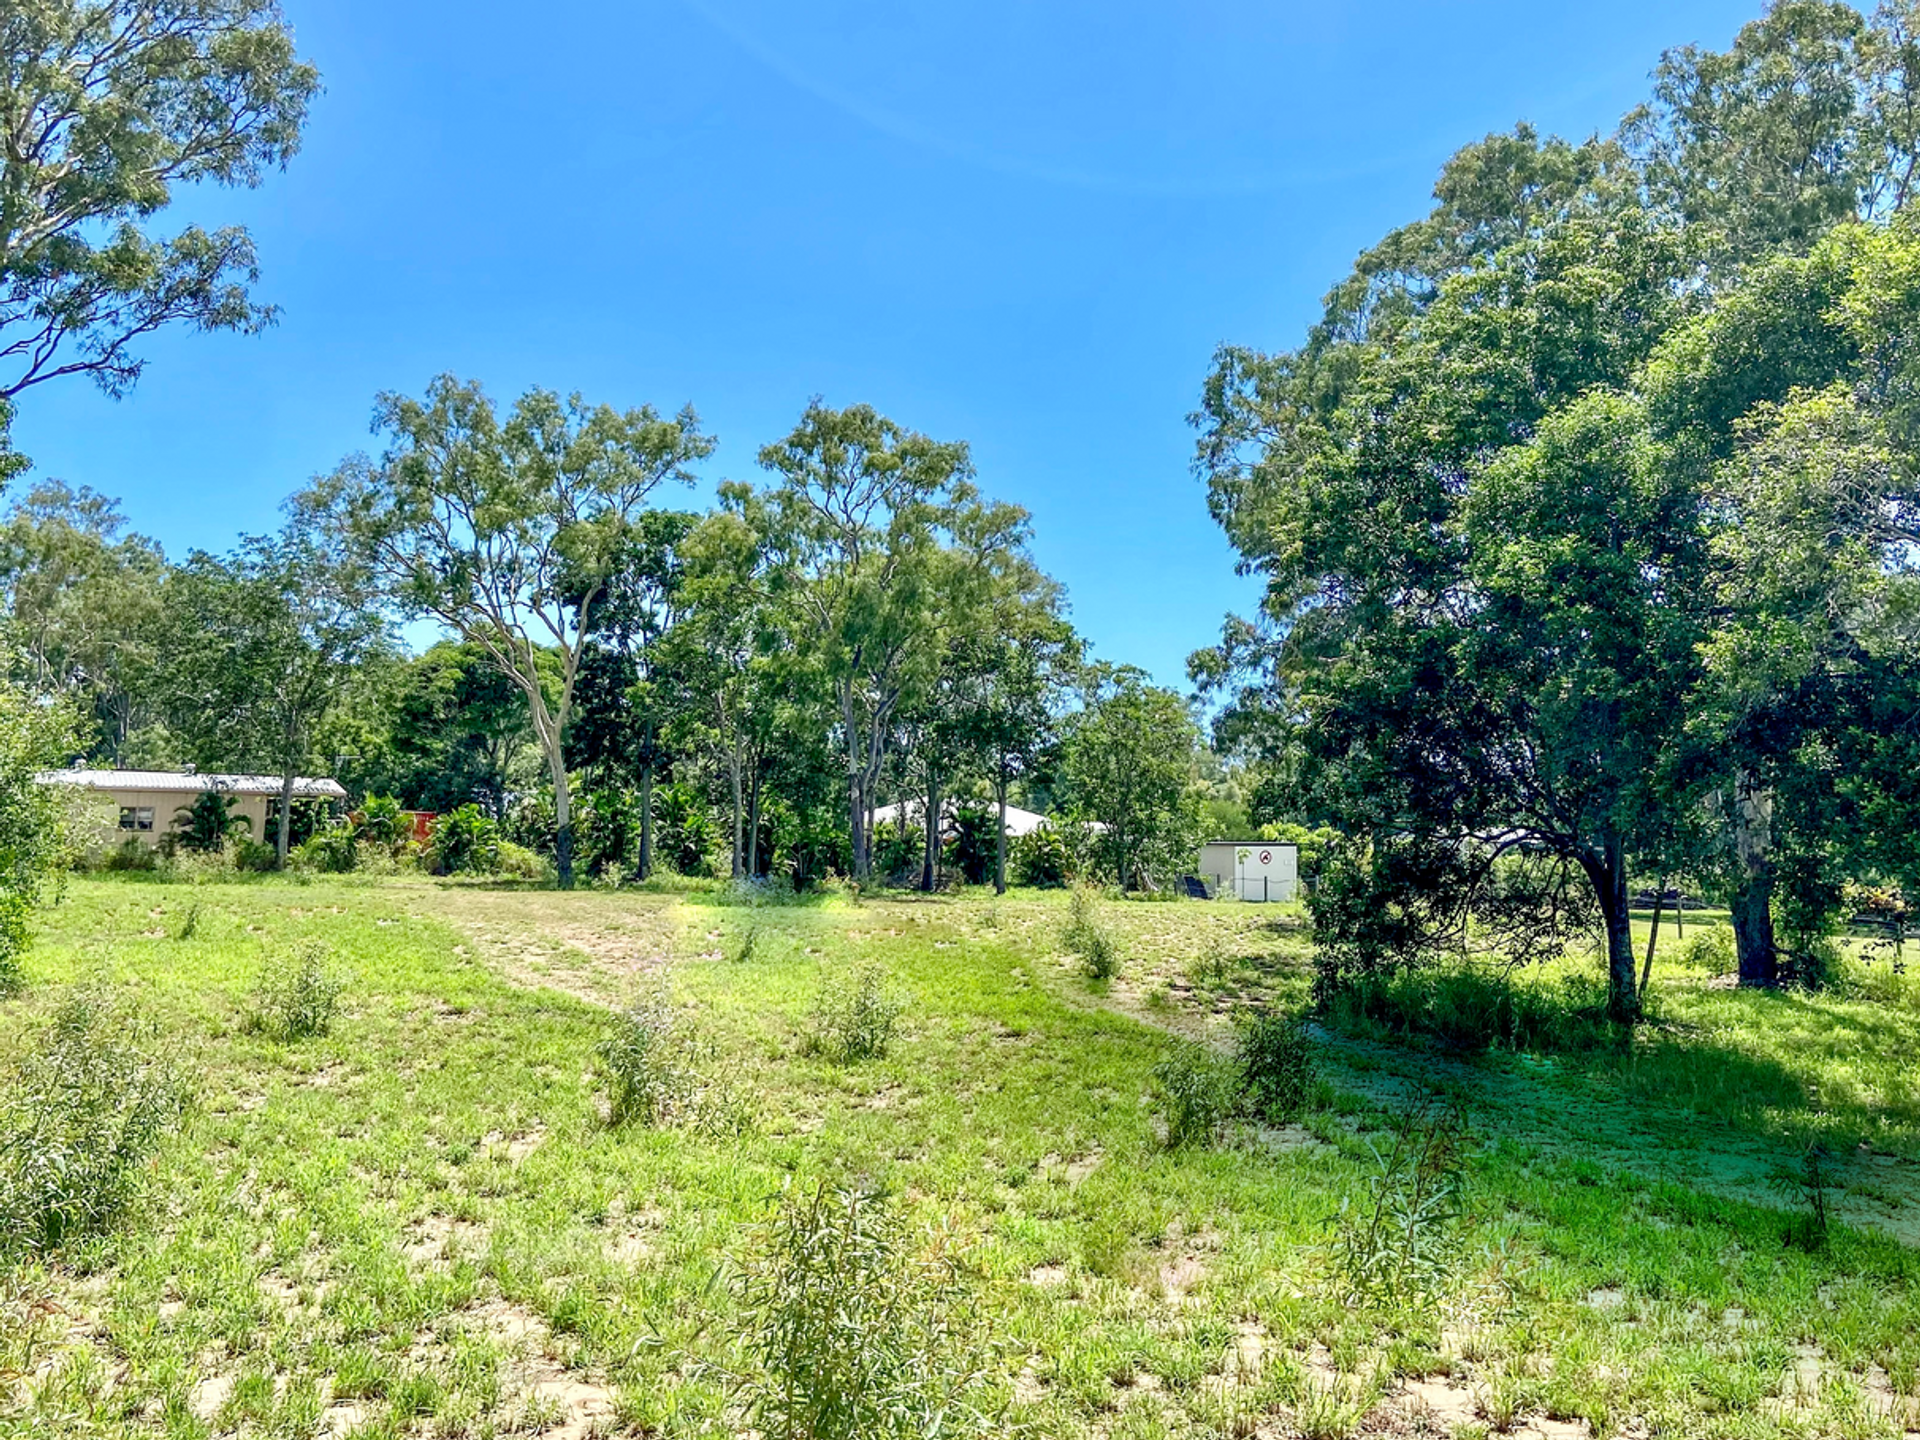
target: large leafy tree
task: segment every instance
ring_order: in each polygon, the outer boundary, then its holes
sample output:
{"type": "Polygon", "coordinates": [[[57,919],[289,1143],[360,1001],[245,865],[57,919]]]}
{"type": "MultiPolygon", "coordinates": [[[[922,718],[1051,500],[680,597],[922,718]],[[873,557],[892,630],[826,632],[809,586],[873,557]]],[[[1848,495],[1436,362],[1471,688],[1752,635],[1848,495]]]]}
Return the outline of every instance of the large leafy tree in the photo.
{"type": "Polygon", "coordinates": [[[201,329],[257,329],[273,317],[248,294],[257,275],[253,242],[244,228],[188,226],[169,236],[151,234],[146,223],[170,202],[175,186],[254,185],[294,154],[319,76],[298,57],[277,6],[267,0],[13,0],[0,11],[0,293],[0,398],[61,375],[86,373],[111,394],[124,392],[141,373],[136,342],[163,325],[179,321],[201,329]]]}
{"type": "Polygon", "coordinates": [[[563,889],[573,884],[572,799],[564,739],[595,614],[622,549],[656,488],[670,481],[691,483],[690,466],[714,448],[689,407],[669,418],[647,406],[623,412],[534,388],[521,397],[503,421],[479,385],[441,375],[420,401],[390,393],[379,398],[375,423],[392,441],[380,461],[351,460],[297,498],[298,507],[323,521],[393,604],[409,615],[432,617],[481,650],[524,695],[554,793],[557,872],[563,889]]]}
{"type": "Polygon", "coordinates": [[[20,497],[0,524],[0,601],[9,620],[16,658],[29,689],[71,696],[97,721],[97,753],[109,759],[119,759],[140,717],[141,677],[152,669],[165,559],[157,543],[128,531],[116,502],[84,488],[75,490],[59,482],[44,482],[20,497]]]}
{"type": "Polygon", "coordinates": [[[337,558],[323,536],[297,521],[275,536],[250,538],[228,559],[197,552],[170,576],[165,595],[164,664],[155,666],[156,687],[164,699],[170,729],[202,766],[261,770],[282,777],[275,845],[279,863],[285,865],[290,843],[296,778],[317,761],[315,741],[326,718],[345,692],[358,665],[385,643],[385,630],[362,570],[337,558]]]}
{"type": "Polygon", "coordinates": [[[761,450],[760,463],[779,478],[771,487],[725,486],[722,497],[758,537],[764,588],[793,635],[798,657],[815,668],[832,697],[845,759],[851,863],[857,877],[870,872],[869,821],[901,708],[930,683],[937,671],[944,629],[1006,562],[1022,553],[1027,527],[1024,511],[984,499],[974,486],[967,448],[907,430],[863,404],[837,411],[815,401],[788,437],[761,450]]]}
{"type": "Polygon", "coordinates": [[[1132,889],[1191,866],[1201,827],[1201,789],[1198,782],[1200,732],[1187,701],[1175,692],[1149,684],[1146,675],[1134,667],[1094,666],[1083,682],[1083,706],[1067,718],[1062,760],[1062,778],[1069,804],[1078,817],[1099,825],[1096,848],[1121,888],[1132,889]]]}

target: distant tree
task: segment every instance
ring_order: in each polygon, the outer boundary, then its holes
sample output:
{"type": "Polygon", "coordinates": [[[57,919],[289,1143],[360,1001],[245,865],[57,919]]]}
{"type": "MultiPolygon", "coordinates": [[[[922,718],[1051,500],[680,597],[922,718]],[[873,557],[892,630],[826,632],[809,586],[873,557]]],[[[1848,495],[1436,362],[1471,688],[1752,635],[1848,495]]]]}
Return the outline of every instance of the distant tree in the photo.
{"type": "Polygon", "coordinates": [[[250,538],[227,560],[197,552],[168,579],[163,664],[154,667],[171,729],[206,768],[260,769],[282,777],[275,844],[278,863],[285,865],[291,841],[296,777],[316,761],[314,742],[322,722],[347,688],[356,667],[385,640],[363,572],[331,554],[326,538],[298,519],[276,536],[250,538]]]}
{"type": "Polygon", "coordinates": [[[6,679],[0,667],[0,996],[9,993],[22,983],[18,957],[29,941],[31,909],[42,899],[49,882],[70,858],[65,791],[36,782],[37,773],[61,766],[84,748],[83,721],[70,701],[57,698],[50,703],[6,679]]]}
{"type": "Polygon", "coordinates": [[[1102,826],[1095,848],[1122,889],[1131,890],[1191,866],[1199,839],[1201,793],[1195,775],[1201,735],[1188,703],[1175,692],[1150,685],[1137,668],[1100,665],[1089,671],[1082,708],[1067,719],[1062,765],[1064,785],[1076,816],[1102,826]]]}
{"type": "Polygon", "coordinates": [[[142,675],[151,667],[166,561],[157,543],[127,531],[116,502],[94,492],[53,481],[37,484],[14,503],[0,524],[0,606],[4,607],[24,679],[37,692],[70,695],[97,720],[98,754],[110,761],[118,758],[140,719],[139,696],[142,675]]]}
{"type": "Polygon", "coordinates": [[[534,745],[528,709],[521,691],[500,672],[484,649],[466,642],[442,641],[399,665],[371,699],[380,709],[382,722],[370,738],[360,769],[368,786],[401,796],[409,808],[443,813],[476,802],[494,819],[503,818],[517,765],[534,745]]]}
{"type": "Polygon", "coordinates": [[[0,398],[58,376],[85,372],[110,394],[121,394],[138,378],[142,363],[130,348],[142,337],[176,320],[201,329],[258,330],[274,313],[252,302],[247,287],[257,278],[253,242],[244,228],[186,228],[168,239],[149,234],[142,225],[170,202],[174,186],[255,185],[294,154],[319,75],[299,59],[277,5],[258,0],[11,0],[0,15],[0,239],[0,398]]]}
{"type": "Polygon", "coordinates": [[[995,570],[1024,546],[1027,516],[1016,508],[984,500],[974,486],[967,448],[906,430],[863,404],[836,411],[814,401],[790,436],[761,450],[759,463],[779,477],[778,484],[759,492],[741,484],[722,487],[723,499],[759,536],[767,593],[790,623],[796,651],[817,670],[833,697],[846,764],[851,863],[857,877],[870,874],[869,822],[900,709],[936,672],[947,605],[970,586],[986,586],[995,570]]]}
{"type": "Polygon", "coordinates": [[[564,744],[582,659],[616,559],[654,490],[665,481],[691,482],[689,466],[714,448],[690,408],[666,419],[647,406],[622,413],[536,389],[523,395],[503,424],[479,386],[442,375],[421,402],[389,393],[379,399],[375,425],[392,436],[392,447],[377,464],[353,459],[309,489],[295,503],[323,522],[370,571],[378,588],[406,614],[432,616],[484,651],[525,697],[554,792],[556,867],[562,889],[573,884],[572,801],[564,744]],[[548,655],[558,657],[557,674],[548,681],[548,655]]]}

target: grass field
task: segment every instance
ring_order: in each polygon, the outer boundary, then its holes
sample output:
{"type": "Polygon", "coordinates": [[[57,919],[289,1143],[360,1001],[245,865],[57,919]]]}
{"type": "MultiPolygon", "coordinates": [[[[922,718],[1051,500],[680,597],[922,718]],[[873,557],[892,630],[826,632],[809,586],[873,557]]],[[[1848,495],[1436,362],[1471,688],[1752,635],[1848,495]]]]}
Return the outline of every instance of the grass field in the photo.
{"type": "Polygon", "coordinates": [[[1820,998],[1739,994],[1696,965],[1657,968],[1651,1024],[1623,1051],[1464,1054],[1367,1035],[1323,1035],[1316,1105],[1297,1126],[1239,1127],[1219,1145],[1167,1150],[1150,1099],[1153,1069],[1189,1037],[1225,1044],[1236,1006],[1304,1000],[1311,952],[1301,916],[1278,907],[1108,903],[1102,912],[1124,962],[1112,982],[1089,982],[1059,942],[1067,911],[1059,895],[935,897],[744,907],[704,893],[516,891],[405,881],[178,885],[86,879],[47,918],[25,995],[0,1007],[0,1060],[22,1054],[73,986],[98,987],[153,1023],[192,1084],[194,1108],[155,1158],[142,1198],[113,1230],[0,1278],[0,1435],[739,1435],[742,1315],[736,1285],[782,1192],[832,1181],[883,1186],[918,1246],[953,1258],[977,1323],[953,1342],[985,1357],[998,1430],[1040,1436],[1528,1435],[1899,1436],[1920,1428],[1920,995],[1883,965],[1820,998]],[[1336,1216],[1372,1198],[1378,1146],[1403,1108],[1429,1094],[1453,1097],[1468,1113],[1462,1204],[1442,1278],[1418,1304],[1355,1304],[1341,1282],[1336,1216]],[[620,1005],[664,983],[730,1099],[724,1125],[610,1128],[597,1049],[620,1005]],[[311,938],[329,945],[347,981],[330,1034],[287,1042],[245,1025],[260,966],[311,938]],[[877,965],[906,1004],[886,1057],[840,1066],[808,1049],[808,1016],[823,982],[877,965]],[[1831,1157],[1833,1227],[1825,1247],[1787,1242],[1804,1200],[1778,1178],[1817,1140],[1831,1157]]]}

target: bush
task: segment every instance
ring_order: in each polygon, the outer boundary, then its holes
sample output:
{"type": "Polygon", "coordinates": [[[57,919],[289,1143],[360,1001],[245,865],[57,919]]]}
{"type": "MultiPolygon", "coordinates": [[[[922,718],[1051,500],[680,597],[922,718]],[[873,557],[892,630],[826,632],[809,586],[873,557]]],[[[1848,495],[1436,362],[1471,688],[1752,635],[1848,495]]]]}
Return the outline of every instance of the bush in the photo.
{"type": "Polygon", "coordinates": [[[883,975],[876,967],[863,967],[847,979],[826,981],[811,1012],[811,1031],[807,1046],[810,1052],[824,1055],[837,1064],[849,1064],[866,1059],[883,1058],[889,1049],[897,1019],[904,1009],[904,1001],[886,990],[883,975]]]}
{"type": "Polygon", "coordinates": [[[466,873],[492,873],[497,869],[502,844],[498,824],[476,804],[468,803],[434,821],[427,845],[427,859],[433,873],[439,875],[466,873]]]}
{"type": "Polygon", "coordinates": [[[25,987],[25,976],[22,958],[30,939],[29,919],[31,908],[26,898],[17,894],[0,893],[0,997],[11,996],[25,987]]]}
{"type": "Polygon", "coordinates": [[[245,1027],[288,1042],[328,1034],[345,981],[332,969],[332,951],[320,941],[303,941],[285,956],[273,955],[266,961],[253,993],[253,1007],[245,1027]]]}
{"type": "Polygon", "coordinates": [[[1432,1299],[1446,1282],[1457,1247],[1466,1128],[1464,1111],[1454,1105],[1425,1100],[1406,1109],[1394,1121],[1387,1149],[1374,1148],[1374,1166],[1363,1198],[1347,1196],[1340,1211],[1336,1255],[1350,1302],[1414,1302],[1432,1299]]]}
{"type": "Polygon", "coordinates": [[[1734,936],[1730,926],[1711,924],[1698,926],[1679,947],[1676,953],[1677,962],[1687,967],[1702,969],[1713,975],[1726,974],[1735,971],[1737,963],[1734,936]]]}
{"type": "Polygon", "coordinates": [[[153,1028],[109,1009],[93,995],[81,994],[65,1002],[0,1093],[0,1256],[19,1252],[44,1253],[70,1241],[101,1233],[136,1196],[147,1159],[176,1125],[187,1104],[187,1092],[174,1066],[158,1053],[153,1028]]]}
{"type": "Polygon", "coordinates": [[[362,806],[356,829],[359,838],[369,843],[383,846],[391,850],[408,840],[411,834],[411,822],[398,800],[391,796],[369,795],[362,806]]]}
{"type": "Polygon", "coordinates": [[[1327,1023],[1347,1030],[1374,1031],[1397,1037],[1426,1036],[1456,1050],[1475,1052],[1495,1047],[1547,1053],[1604,1049],[1618,1042],[1621,1031],[1606,1019],[1605,982],[1595,975],[1564,974],[1554,983],[1517,982],[1509,973],[1459,963],[1388,974],[1357,975],[1322,991],[1319,1012],[1327,1023]]]}
{"type": "Polygon", "coordinates": [[[1317,1071],[1315,1050],[1301,1018],[1262,1012],[1242,1020],[1237,1060],[1244,1108],[1256,1118],[1274,1124],[1287,1123],[1300,1115],[1307,1105],[1317,1071]]]}
{"type": "Polygon", "coordinates": [[[1182,1041],[1172,1053],[1152,1070],[1153,1096],[1166,1126],[1165,1144],[1170,1148],[1210,1143],[1238,1106],[1241,1093],[1239,1067],[1198,1044],[1182,1041]]]}
{"type": "Polygon", "coordinates": [[[987,1390],[985,1355],[957,1262],[946,1247],[912,1244],[882,1194],[822,1186],[810,1194],[787,1194],[760,1250],[734,1283],[741,1316],[737,1337],[751,1364],[739,1386],[748,1426],[767,1440],[915,1440],[987,1435],[993,1427],[979,1405],[987,1390]]]}
{"type": "Polygon", "coordinates": [[[1009,864],[1014,884],[1042,888],[1061,888],[1071,882],[1075,872],[1072,850],[1065,836],[1055,826],[1045,825],[1009,841],[1009,864]]]}
{"type": "Polygon", "coordinates": [[[1080,956],[1083,970],[1089,978],[1104,981],[1117,974],[1121,964],[1118,948],[1099,920],[1096,890],[1089,886],[1076,886],[1072,893],[1069,906],[1069,918],[1062,938],[1066,948],[1080,956]]]}
{"type": "Polygon", "coordinates": [[[129,837],[100,858],[100,868],[109,872],[143,873],[158,870],[162,857],[159,848],[137,838],[129,837]]]}
{"type": "Polygon", "coordinates": [[[687,1114],[700,1091],[696,1068],[697,1048],[665,992],[653,991],[645,994],[617,1018],[613,1028],[596,1049],[608,1075],[609,1125],[619,1127],[633,1123],[655,1126],[687,1114]]]}
{"type": "Polygon", "coordinates": [[[553,869],[547,860],[532,850],[512,842],[500,841],[494,855],[494,873],[510,878],[538,881],[552,878],[553,869]]]}
{"type": "Polygon", "coordinates": [[[242,837],[233,842],[230,849],[234,869],[242,872],[261,873],[271,873],[278,869],[278,854],[274,843],[256,841],[242,837]]]}
{"type": "Polygon", "coordinates": [[[294,868],[329,874],[350,873],[358,867],[362,847],[357,843],[355,833],[350,827],[337,826],[318,831],[289,852],[289,863],[294,868]]]}

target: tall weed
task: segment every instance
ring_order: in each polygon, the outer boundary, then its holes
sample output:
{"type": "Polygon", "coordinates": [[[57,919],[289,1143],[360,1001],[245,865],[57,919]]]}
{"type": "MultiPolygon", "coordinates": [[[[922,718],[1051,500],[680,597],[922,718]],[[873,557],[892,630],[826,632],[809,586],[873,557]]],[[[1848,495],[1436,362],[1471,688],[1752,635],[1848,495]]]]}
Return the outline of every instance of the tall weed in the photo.
{"type": "Polygon", "coordinates": [[[750,1363],[738,1386],[749,1427],[767,1440],[915,1440],[987,1435],[996,1425],[984,1409],[988,1350],[957,1258],[943,1235],[926,1244],[911,1236],[881,1193],[822,1186],[810,1192],[789,1191],[766,1233],[763,1245],[734,1282],[740,1314],[737,1337],[750,1363]]]}
{"type": "Polygon", "coordinates": [[[1363,1199],[1345,1199],[1338,1218],[1336,1257],[1349,1301],[1361,1303],[1412,1303],[1432,1299],[1448,1282],[1458,1246],[1466,1124],[1465,1112],[1456,1104],[1431,1100],[1412,1105],[1395,1118],[1388,1147],[1373,1146],[1374,1164],[1363,1199]]]}
{"type": "Polygon", "coordinates": [[[188,1103],[188,1090],[174,1063],[160,1051],[155,1027],[114,1009],[93,993],[80,993],[65,1001],[0,1092],[0,1256],[23,1251],[43,1253],[106,1229],[137,1195],[148,1158],[178,1123],[188,1103]]]}
{"type": "Polygon", "coordinates": [[[298,942],[289,953],[269,955],[253,990],[252,1006],[244,1028],[288,1042],[326,1035],[331,1029],[345,981],[334,966],[332,949],[316,939],[298,942]]]}
{"type": "Polygon", "coordinates": [[[1074,887],[1069,900],[1069,917],[1062,937],[1065,948],[1080,957],[1082,969],[1090,979],[1102,981],[1112,978],[1120,969],[1120,954],[1117,946],[1100,920],[1097,891],[1092,886],[1081,885],[1074,887]]]}
{"type": "Polygon", "coordinates": [[[596,1050],[608,1077],[608,1125],[617,1128],[633,1124],[652,1126],[675,1124],[706,1130],[737,1132],[745,1122],[745,1108],[736,1092],[720,1078],[713,1047],[702,1039],[663,987],[647,990],[619,1016],[596,1050]]]}
{"type": "Polygon", "coordinates": [[[883,971],[869,965],[854,972],[850,977],[827,979],[818,995],[811,1014],[807,1049],[840,1064],[851,1064],[862,1060],[883,1058],[890,1046],[897,1022],[906,1002],[887,988],[883,971]]]}
{"type": "Polygon", "coordinates": [[[1244,1109],[1255,1118],[1271,1124],[1283,1124],[1297,1118],[1307,1107],[1318,1072],[1316,1053],[1302,1018],[1268,1012],[1256,1012],[1242,1019],[1239,1028],[1238,1062],[1244,1109]]]}
{"type": "Polygon", "coordinates": [[[1165,1142],[1169,1149],[1211,1143],[1223,1125],[1233,1116],[1241,1097],[1241,1080],[1238,1065],[1193,1042],[1182,1042],[1152,1070],[1152,1092],[1166,1127],[1165,1142]]]}

